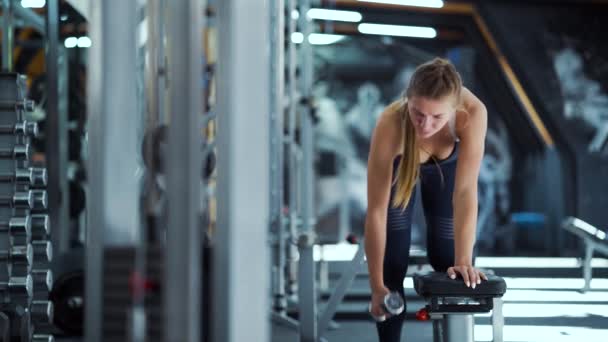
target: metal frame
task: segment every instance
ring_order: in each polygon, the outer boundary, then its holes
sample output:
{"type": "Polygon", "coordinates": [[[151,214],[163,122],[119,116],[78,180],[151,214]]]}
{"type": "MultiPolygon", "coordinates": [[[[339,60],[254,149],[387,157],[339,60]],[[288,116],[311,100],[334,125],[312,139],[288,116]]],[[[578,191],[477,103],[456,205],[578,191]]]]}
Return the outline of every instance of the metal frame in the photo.
{"type": "Polygon", "coordinates": [[[361,267],[365,262],[365,255],[364,240],[361,240],[356,253],[349,265],[347,269],[343,271],[342,275],[328,301],[322,314],[320,314],[318,332],[322,335],[330,325],[339,305],[342,301],[348,289],[349,289],[357,275],[361,267]]]}
{"type": "Polygon", "coordinates": [[[169,90],[169,105],[172,113],[169,127],[167,189],[169,207],[167,236],[164,302],[166,324],[165,341],[200,341],[201,335],[202,249],[202,229],[199,225],[201,187],[202,137],[199,124],[203,111],[201,79],[203,70],[201,57],[203,53],[202,46],[203,10],[205,1],[199,0],[167,1],[167,32],[168,70],[170,79],[169,90]]]}
{"type": "MultiPolygon", "coordinates": [[[[296,28],[296,21],[291,18],[291,14],[296,8],[296,0],[288,0],[287,13],[289,20],[287,27],[288,95],[289,101],[287,111],[288,131],[285,141],[288,147],[289,187],[288,212],[290,241],[296,241],[299,254],[299,261],[296,278],[294,261],[296,252],[295,248],[288,249],[287,266],[289,279],[287,295],[296,295],[294,291],[297,283],[297,301],[299,310],[299,321],[294,321],[275,312],[273,318],[276,322],[299,331],[299,341],[325,341],[321,336],[332,324],[332,319],[346,292],[353,282],[364,259],[363,241],[348,268],[343,272],[340,280],[322,314],[317,316],[317,290],[315,264],[313,257],[313,248],[316,241],[315,227],[316,221],[313,186],[315,173],[314,166],[315,142],[314,138],[312,89],[314,77],[312,48],[307,38],[313,30],[313,26],[306,14],[310,8],[311,2],[307,0],[299,2],[299,26],[305,38],[300,49],[300,84],[296,83],[296,49],[291,37],[296,28]],[[300,145],[296,141],[296,125],[300,128],[300,145]],[[296,110],[300,110],[299,122],[296,122],[296,110]],[[300,90],[297,95],[296,88],[300,90]]],[[[343,177],[346,169],[345,161],[341,161],[341,172],[343,177]]],[[[348,213],[347,208],[341,208],[344,213],[348,213]]],[[[348,220],[343,219],[343,227],[348,220]]]]}
{"type": "Polygon", "coordinates": [[[504,333],[503,335],[504,327],[503,300],[503,299],[499,297],[500,298],[493,298],[492,324],[493,342],[503,342],[504,338],[504,333]]]}
{"type": "Polygon", "coordinates": [[[287,113],[288,132],[285,142],[287,144],[288,156],[288,183],[289,194],[287,206],[288,210],[288,233],[290,242],[287,252],[287,295],[291,297],[296,296],[297,288],[297,250],[294,244],[297,234],[298,201],[297,196],[298,191],[297,178],[297,171],[298,167],[297,156],[298,147],[296,143],[296,118],[297,102],[296,63],[297,59],[295,43],[291,39],[292,34],[296,31],[296,21],[290,16],[296,9],[296,0],[287,0],[288,25],[287,26],[287,48],[288,100],[289,98],[287,113]]]}
{"type": "Polygon", "coordinates": [[[312,48],[308,38],[312,30],[311,19],[306,15],[311,7],[311,0],[301,0],[299,9],[300,15],[299,19],[300,28],[304,36],[300,51],[301,55],[301,74],[300,93],[303,99],[300,118],[300,131],[302,154],[302,160],[301,164],[302,176],[299,183],[302,191],[300,191],[302,224],[298,244],[300,255],[298,271],[298,289],[300,336],[300,342],[317,342],[319,335],[317,317],[317,304],[315,270],[315,263],[313,257],[313,247],[316,241],[315,225],[316,223],[313,188],[315,183],[314,178],[314,139],[312,91],[313,81],[313,61],[312,48]]]}
{"type": "Polygon", "coordinates": [[[60,254],[68,251],[70,244],[70,227],[68,215],[69,195],[67,178],[68,166],[67,98],[67,82],[65,73],[68,68],[61,68],[61,64],[66,65],[65,56],[61,53],[63,48],[59,41],[59,0],[48,0],[46,22],[47,28],[46,71],[47,76],[46,83],[47,98],[46,107],[47,114],[46,141],[46,164],[48,172],[48,189],[50,222],[53,232],[51,239],[54,250],[60,254]]]}
{"type": "Polygon", "coordinates": [[[285,62],[285,18],[284,14],[285,6],[284,0],[271,0],[270,27],[272,31],[271,38],[271,65],[276,66],[270,70],[271,84],[270,96],[271,100],[270,125],[270,189],[270,230],[273,235],[273,263],[272,267],[273,307],[276,313],[286,318],[287,301],[286,296],[286,283],[284,266],[286,262],[286,244],[287,240],[285,222],[283,214],[283,190],[284,186],[283,177],[284,154],[283,143],[285,78],[284,68],[285,62]]]}
{"type": "Polygon", "coordinates": [[[2,26],[3,30],[2,31],[3,38],[2,43],[2,69],[9,72],[13,70],[13,58],[14,36],[14,11],[13,6],[11,0],[2,0],[3,9],[2,18],[3,19],[2,26]]]}
{"type": "Polygon", "coordinates": [[[103,319],[101,313],[103,309],[102,297],[103,263],[103,254],[105,246],[133,245],[139,240],[137,234],[140,226],[139,207],[140,180],[137,172],[141,167],[138,156],[140,148],[136,133],[142,124],[140,118],[132,113],[137,113],[137,30],[137,5],[136,1],[108,0],[91,3],[90,34],[93,44],[89,51],[88,96],[89,120],[88,124],[89,146],[88,172],[89,186],[87,218],[85,289],[87,306],[85,310],[85,340],[89,342],[97,342],[101,341],[103,319]]]}
{"type": "MultiPolygon", "coordinates": [[[[3,37],[2,44],[2,69],[6,71],[13,71],[14,28],[17,26],[29,26],[34,28],[44,36],[47,32],[47,25],[45,19],[30,9],[22,7],[16,0],[1,0],[0,4],[3,9],[1,20],[2,32],[3,37]]],[[[53,0],[49,0],[49,10],[53,5],[53,0]]],[[[47,19],[48,17],[48,11],[47,12],[47,19]]]]}
{"type": "MultiPolygon", "coordinates": [[[[13,2],[12,6],[15,16],[23,19],[25,24],[34,28],[42,34],[46,34],[46,27],[45,19],[29,8],[25,8],[19,4],[21,3],[14,0],[8,0],[13,2]]],[[[47,11],[50,6],[55,6],[52,4],[54,0],[47,0],[47,11]]]]}
{"type": "Polygon", "coordinates": [[[562,228],[577,236],[583,241],[585,250],[585,255],[582,261],[584,284],[583,288],[580,290],[583,292],[589,291],[592,278],[592,268],[591,264],[594,252],[596,251],[608,256],[608,236],[606,232],[599,229],[582,220],[575,217],[567,217],[561,224],[562,228]]]}
{"type": "Polygon", "coordinates": [[[217,171],[217,229],[215,233],[214,261],[213,316],[213,341],[231,342],[242,341],[269,341],[269,282],[268,271],[270,267],[268,246],[270,151],[269,141],[270,89],[270,64],[269,53],[266,47],[270,38],[270,11],[268,2],[256,2],[248,0],[225,0],[217,3],[219,46],[217,73],[217,171]]]}

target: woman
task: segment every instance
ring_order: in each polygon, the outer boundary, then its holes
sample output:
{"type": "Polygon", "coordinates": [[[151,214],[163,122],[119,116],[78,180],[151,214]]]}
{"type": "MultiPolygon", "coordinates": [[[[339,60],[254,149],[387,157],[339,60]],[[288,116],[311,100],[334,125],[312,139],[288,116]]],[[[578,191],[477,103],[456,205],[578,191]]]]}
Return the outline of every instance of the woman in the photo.
{"type": "Polygon", "coordinates": [[[422,199],[427,225],[427,248],[429,262],[436,271],[445,272],[454,280],[459,274],[467,286],[474,288],[482,279],[487,280],[484,274],[472,266],[477,214],[477,181],[484,150],[484,142],[487,126],[487,112],[482,102],[463,86],[460,76],[453,65],[445,59],[437,58],[419,66],[413,74],[404,98],[389,105],[380,116],[373,133],[368,162],[368,209],[365,226],[365,249],[370,277],[370,286],[372,291],[371,314],[375,316],[387,316],[386,321],[376,323],[380,342],[399,341],[405,313],[391,317],[381,308],[384,296],[391,291],[397,291],[404,297],[403,280],[407,270],[411,237],[411,221],[415,197],[415,184],[420,178],[422,199]]]}

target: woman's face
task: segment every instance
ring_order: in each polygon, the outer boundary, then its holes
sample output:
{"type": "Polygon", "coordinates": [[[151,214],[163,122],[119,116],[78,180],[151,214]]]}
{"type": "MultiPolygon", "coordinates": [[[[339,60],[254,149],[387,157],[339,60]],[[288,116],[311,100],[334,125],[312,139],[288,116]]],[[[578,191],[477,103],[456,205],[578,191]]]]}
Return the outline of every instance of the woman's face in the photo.
{"type": "Polygon", "coordinates": [[[440,131],[456,112],[456,100],[455,102],[452,95],[439,100],[435,100],[423,97],[415,96],[408,99],[408,107],[410,118],[414,125],[417,136],[423,139],[428,138],[440,131]]]}

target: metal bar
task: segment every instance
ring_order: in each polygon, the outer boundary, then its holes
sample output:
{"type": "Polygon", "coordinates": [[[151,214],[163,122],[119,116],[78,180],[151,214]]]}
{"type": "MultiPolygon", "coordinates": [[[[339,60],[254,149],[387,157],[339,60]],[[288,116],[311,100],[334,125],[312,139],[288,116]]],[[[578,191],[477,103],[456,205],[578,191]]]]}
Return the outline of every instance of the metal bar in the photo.
{"type": "Polygon", "coordinates": [[[592,268],[591,263],[594,250],[594,243],[590,239],[584,238],[585,250],[585,257],[583,261],[583,267],[584,283],[583,292],[590,290],[590,286],[592,278],[592,268]]]}
{"type": "Polygon", "coordinates": [[[270,14],[271,40],[271,65],[276,66],[270,70],[271,86],[270,139],[270,230],[275,236],[273,263],[273,290],[274,302],[273,307],[279,314],[284,314],[287,307],[285,278],[286,246],[286,238],[283,214],[283,164],[283,159],[284,104],[284,67],[285,63],[284,52],[285,38],[284,34],[285,28],[284,12],[285,8],[284,0],[273,0],[270,14]]]}
{"type": "MultiPolygon", "coordinates": [[[[297,231],[297,219],[298,215],[297,204],[297,146],[295,137],[296,127],[296,108],[298,101],[296,98],[296,47],[291,38],[296,29],[296,21],[290,16],[296,9],[296,0],[288,0],[288,6],[287,44],[288,92],[288,114],[287,118],[288,130],[287,139],[288,152],[287,156],[288,160],[288,201],[287,205],[289,222],[288,235],[291,242],[296,241],[297,231]]],[[[297,258],[296,254],[297,250],[293,244],[290,244],[287,253],[287,296],[294,296],[297,289],[297,258]]]]}
{"type": "Polygon", "coordinates": [[[600,152],[608,140],[608,125],[604,125],[597,130],[592,140],[589,144],[587,149],[589,153],[593,153],[600,152]]]}
{"type": "Polygon", "coordinates": [[[270,69],[270,61],[267,48],[270,37],[270,11],[268,2],[261,2],[246,0],[225,0],[217,2],[218,14],[219,49],[217,69],[217,194],[217,225],[213,261],[214,277],[213,300],[213,341],[229,342],[246,341],[266,341],[270,340],[269,327],[269,281],[268,272],[270,268],[268,241],[269,205],[269,157],[270,69]]]}
{"type": "Polygon", "coordinates": [[[3,8],[3,13],[2,20],[3,18],[2,32],[3,36],[2,45],[2,70],[11,72],[13,69],[13,59],[14,37],[14,11],[13,6],[11,0],[2,0],[3,8]]]}
{"type": "Polygon", "coordinates": [[[165,283],[165,317],[166,321],[165,342],[184,341],[193,342],[201,340],[202,238],[199,216],[201,195],[200,180],[202,157],[201,149],[202,137],[199,127],[199,120],[203,113],[202,92],[200,78],[202,74],[202,31],[203,25],[202,12],[204,0],[179,0],[167,2],[167,50],[172,52],[168,60],[168,70],[171,81],[169,88],[169,102],[171,117],[169,128],[167,187],[169,212],[168,219],[165,283]]]}
{"type": "Polygon", "coordinates": [[[275,312],[272,312],[271,315],[272,322],[280,325],[297,331],[299,328],[299,322],[292,318],[288,316],[279,314],[275,312]]]}
{"type": "Polygon", "coordinates": [[[313,258],[314,232],[301,234],[299,244],[300,260],[298,266],[298,294],[299,310],[300,332],[300,337],[299,341],[304,342],[317,342],[318,338],[317,317],[317,302],[316,293],[315,270],[315,263],[313,258]]]}
{"type": "MultiPolygon", "coordinates": [[[[165,44],[164,36],[160,35],[160,27],[164,25],[164,11],[160,0],[148,0],[146,6],[146,24],[147,38],[145,44],[144,88],[145,94],[144,134],[151,134],[165,120],[161,120],[161,113],[164,112],[164,99],[166,95],[163,82],[165,77],[165,73],[160,71],[160,66],[165,60],[159,58],[159,52],[165,44]]],[[[149,172],[145,178],[145,197],[143,200],[143,208],[147,215],[155,212],[155,209],[161,196],[159,189],[154,183],[156,182],[153,169],[149,172]]],[[[150,160],[154,159],[153,155],[161,151],[154,151],[155,147],[153,139],[148,139],[143,149],[146,157],[150,160]]],[[[152,242],[159,239],[161,235],[160,227],[147,227],[147,230],[150,234],[148,241],[152,242]]]]}
{"type": "Polygon", "coordinates": [[[345,241],[348,234],[351,229],[350,224],[350,214],[349,191],[349,185],[348,181],[349,173],[348,166],[349,164],[347,155],[344,148],[345,144],[343,144],[336,152],[338,159],[339,169],[339,173],[338,175],[342,192],[339,207],[339,218],[338,241],[341,242],[345,241]]]}
{"type": "Polygon", "coordinates": [[[433,342],[445,342],[443,338],[443,322],[444,324],[443,318],[439,319],[434,319],[432,320],[433,332],[433,342]]]}
{"type": "MultiPolygon", "coordinates": [[[[32,27],[44,36],[47,32],[48,27],[45,24],[45,18],[39,15],[30,8],[25,8],[21,6],[20,2],[15,1],[12,5],[14,11],[14,15],[19,18],[23,19],[25,25],[32,27]]],[[[50,7],[53,1],[54,0],[47,0],[47,12],[50,7]]],[[[48,18],[48,12],[47,15],[48,18]]]]}
{"type": "Polygon", "coordinates": [[[502,298],[493,298],[492,324],[493,329],[493,342],[503,342],[504,319],[503,310],[503,302],[502,298]]]}
{"type": "Polygon", "coordinates": [[[47,126],[45,130],[46,138],[46,155],[48,175],[49,211],[53,232],[51,239],[54,249],[59,253],[65,252],[69,249],[70,233],[68,218],[67,205],[69,201],[69,191],[67,191],[67,166],[68,158],[67,135],[67,112],[60,105],[60,96],[65,94],[61,91],[60,72],[59,33],[59,7],[58,0],[48,0],[47,5],[47,36],[48,46],[46,50],[47,98],[46,110],[47,114],[47,126]]]}
{"type": "MultiPolygon", "coordinates": [[[[148,82],[153,82],[155,77],[150,77],[147,73],[151,59],[145,55],[149,50],[151,42],[156,40],[155,36],[145,31],[145,24],[151,15],[148,11],[150,6],[147,0],[137,0],[136,5],[136,56],[135,60],[136,70],[136,81],[137,111],[133,114],[141,119],[144,132],[148,125],[147,119],[154,114],[149,110],[151,100],[156,98],[155,94],[146,93],[148,82]]],[[[140,193],[143,197],[140,207],[139,213],[142,218],[134,248],[134,261],[132,273],[141,279],[148,279],[147,268],[149,244],[149,237],[147,223],[147,202],[152,196],[157,188],[150,184],[151,177],[147,176],[142,183],[140,193]]],[[[126,340],[130,342],[142,342],[148,340],[147,332],[149,323],[146,313],[146,295],[144,291],[133,291],[130,306],[125,309],[127,313],[127,323],[126,340]]],[[[138,142],[143,133],[137,130],[138,142]]]]}
{"type": "Polygon", "coordinates": [[[340,279],[328,301],[324,311],[319,319],[318,330],[320,334],[324,333],[337,310],[338,306],[342,301],[347,291],[352,284],[360,268],[364,261],[365,252],[364,249],[364,241],[362,240],[355,255],[352,260],[349,266],[342,274],[340,279]]]}
{"type": "Polygon", "coordinates": [[[310,8],[310,0],[302,0],[300,4],[300,28],[304,36],[304,40],[301,46],[301,54],[302,58],[300,91],[305,102],[300,119],[300,131],[302,150],[302,176],[300,182],[301,190],[302,217],[303,223],[299,242],[300,258],[298,273],[298,281],[300,332],[300,342],[318,342],[316,285],[315,278],[315,263],[313,259],[313,248],[316,238],[314,230],[315,226],[314,185],[314,131],[312,119],[312,100],[313,70],[312,49],[308,38],[312,30],[312,23],[307,14],[310,8]]]}
{"type": "Polygon", "coordinates": [[[444,316],[445,328],[445,342],[454,342],[471,341],[475,341],[474,336],[474,320],[472,314],[455,314],[447,314],[444,316]]]}
{"type": "Polygon", "coordinates": [[[85,289],[87,306],[85,310],[85,340],[89,342],[100,342],[102,337],[103,313],[104,304],[101,299],[103,290],[103,252],[105,246],[132,245],[138,241],[137,235],[140,225],[139,208],[140,186],[138,172],[141,168],[139,157],[140,146],[135,132],[142,126],[139,116],[132,114],[137,112],[137,66],[136,45],[137,3],[133,1],[107,0],[91,2],[90,35],[93,45],[89,51],[88,92],[89,116],[88,120],[89,154],[87,169],[89,173],[88,219],[86,239],[86,268],[85,289]]]}
{"type": "Polygon", "coordinates": [[[162,59],[159,59],[159,51],[164,43],[159,29],[163,18],[161,15],[161,7],[160,0],[148,0],[146,8],[147,16],[147,33],[146,50],[147,56],[146,79],[147,109],[148,113],[145,124],[146,130],[156,128],[159,123],[159,113],[160,109],[159,105],[160,97],[162,94],[159,84],[159,80],[161,76],[159,72],[160,65],[162,65],[162,59]]]}

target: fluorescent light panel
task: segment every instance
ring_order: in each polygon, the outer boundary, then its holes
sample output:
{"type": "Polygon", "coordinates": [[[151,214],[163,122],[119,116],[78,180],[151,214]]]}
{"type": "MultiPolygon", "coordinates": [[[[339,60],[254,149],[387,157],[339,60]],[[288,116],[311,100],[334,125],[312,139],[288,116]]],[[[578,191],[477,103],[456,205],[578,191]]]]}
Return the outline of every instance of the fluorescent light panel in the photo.
{"type": "Polygon", "coordinates": [[[91,39],[89,37],[85,36],[78,38],[78,47],[81,48],[87,48],[91,47],[92,43],[91,39]]]}
{"type": "Polygon", "coordinates": [[[387,4],[407,6],[427,7],[434,8],[441,8],[444,6],[444,2],[440,0],[357,0],[363,2],[367,2],[387,4]]]}
{"type": "MultiPolygon", "coordinates": [[[[332,44],[344,39],[344,35],[322,34],[317,33],[313,33],[309,35],[308,40],[310,44],[315,45],[327,45],[332,44]]],[[[300,32],[294,32],[291,37],[292,42],[296,44],[300,44],[303,42],[304,38],[303,34],[300,32]]],[[[332,253],[331,257],[337,257],[341,254],[342,256],[350,254],[348,250],[343,250],[336,253],[332,253]]],[[[315,251],[319,253],[318,247],[315,251]]]]}
{"type": "Polygon", "coordinates": [[[25,8],[41,8],[45,6],[46,4],[46,0],[21,0],[21,6],[25,8]]]}
{"type": "Polygon", "coordinates": [[[78,44],[78,38],[76,37],[67,37],[64,42],[64,46],[67,48],[75,48],[78,44]]]}
{"type": "Polygon", "coordinates": [[[362,19],[362,15],[358,12],[352,11],[334,10],[315,8],[313,8],[308,11],[308,17],[312,19],[323,20],[339,21],[350,22],[360,22],[362,19]]]}
{"type": "Polygon", "coordinates": [[[91,47],[92,43],[91,39],[87,36],[83,36],[81,37],[70,37],[66,38],[64,42],[64,46],[67,48],[87,48],[91,47]]]}
{"type": "Polygon", "coordinates": [[[298,20],[299,18],[299,11],[297,10],[293,10],[291,14],[291,18],[294,20],[298,20]]]}
{"type": "Polygon", "coordinates": [[[367,34],[377,35],[394,36],[411,37],[420,38],[434,38],[438,35],[435,29],[430,27],[412,26],[392,25],[382,24],[362,23],[357,26],[360,33],[367,34]]]}

